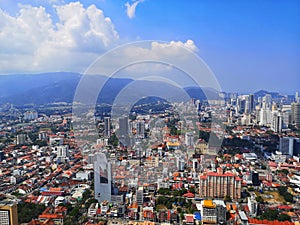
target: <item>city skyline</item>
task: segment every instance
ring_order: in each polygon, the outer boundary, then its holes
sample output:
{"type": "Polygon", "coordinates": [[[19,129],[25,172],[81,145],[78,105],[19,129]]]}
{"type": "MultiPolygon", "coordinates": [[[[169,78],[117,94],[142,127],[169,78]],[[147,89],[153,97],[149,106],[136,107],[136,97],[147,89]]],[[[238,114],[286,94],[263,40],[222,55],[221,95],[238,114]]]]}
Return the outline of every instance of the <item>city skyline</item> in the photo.
{"type": "MultiPolygon", "coordinates": [[[[0,3],[1,28],[2,32],[1,38],[0,74],[15,74],[38,73],[61,71],[83,72],[96,58],[119,45],[142,40],[157,40],[166,41],[165,45],[158,44],[156,49],[150,48],[150,54],[156,50],[158,55],[164,53],[163,48],[166,45],[172,48],[185,47],[200,57],[211,68],[223,91],[254,92],[261,89],[291,94],[298,91],[299,71],[298,61],[300,54],[299,36],[300,38],[299,12],[300,4],[296,1],[261,2],[255,1],[239,3],[235,1],[224,2],[192,1],[188,4],[182,1],[173,2],[167,1],[160,2],[154,1],[87,1],[83,2],[63,1],[9,1],[5,0],[0,3]]],[[[131,57],[125,54],[121,57],[131,57]]],[[[175,51],[171,51],[170,58],[175,51]]]]}
{"type": "Polygon", "coordinates": [[[300,225],[300,65],[300,1],[218,0],[162,0],[0,0],[0,224],[56,225],[151,225],[166,224],[183,225],[193,224],[260,225],[300,225]]]}

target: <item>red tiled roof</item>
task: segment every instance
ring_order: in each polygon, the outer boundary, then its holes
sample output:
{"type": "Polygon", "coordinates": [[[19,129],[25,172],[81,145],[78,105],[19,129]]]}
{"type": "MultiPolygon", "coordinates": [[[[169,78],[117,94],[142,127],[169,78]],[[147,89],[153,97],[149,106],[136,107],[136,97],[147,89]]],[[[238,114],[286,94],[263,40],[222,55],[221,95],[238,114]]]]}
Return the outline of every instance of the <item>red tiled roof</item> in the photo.
{"type": "Polygon", "coordinates": [[[194,221],[194,216],[192,215],[185,215],[185,219],[187,223],[193,223],[194,221]]]}

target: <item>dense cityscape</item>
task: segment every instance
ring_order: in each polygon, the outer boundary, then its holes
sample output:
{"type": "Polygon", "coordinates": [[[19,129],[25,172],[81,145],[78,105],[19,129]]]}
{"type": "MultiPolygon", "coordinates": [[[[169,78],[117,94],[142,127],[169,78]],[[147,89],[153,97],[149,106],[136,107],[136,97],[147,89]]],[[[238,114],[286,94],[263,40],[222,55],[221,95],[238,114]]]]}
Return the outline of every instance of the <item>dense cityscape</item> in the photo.
{"type": "Polygon", "coordinates": [[[294,0],[225,0],[161,0],[0,0],[0,225],[230,225],[300,225],[300,43],[300,0],[294,0]]]}
{"type": "Polygon", "coordinates": [[[221,100],[201,100],[192,98],[189,102],[166,103],[160,101],[135,105],[130,114],[115,118],[108,112],[89,112],[80,116],[86,118],[89,124],[75,124],[82,119],[72,115],[72,104],[64,103],[50,104],[42,106],[15,106],[11,104],[2,104],[0,112],[0,179],[0,224],[26,224],[30,225],[75,224],[258,224],[300,224],[300,134],[300,103],[299,95],[273,95],[265,92],[261,96],[250,94],[244,95],[220,93],[221,100]]]}

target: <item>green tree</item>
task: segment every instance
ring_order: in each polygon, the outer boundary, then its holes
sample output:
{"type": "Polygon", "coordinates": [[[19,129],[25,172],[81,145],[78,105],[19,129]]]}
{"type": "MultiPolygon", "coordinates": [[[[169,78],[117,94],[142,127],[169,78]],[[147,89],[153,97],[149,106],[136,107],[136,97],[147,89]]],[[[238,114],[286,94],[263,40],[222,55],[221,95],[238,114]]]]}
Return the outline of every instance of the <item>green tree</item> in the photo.
{"type": "Polygon", "coordinates": [[[119,143],[119,141],[115,133],[113,133],[108,140],[108,144],[113,145],[115,147],[117,147],[119,143]]]}
{"type": "Polygon", "coordinates": [[[286,191],[283,195],[285,201],[288,202],[293,202],[293,195],[291,193],[287,192],[286,191]]]}
{"type": "Polygon", "coordinates": [[[254,191],[254,188],[253,187],[249,187],[248,190],[249,191],[254,191]]]}
{"type": "Polygon", "coordinates": [[[19,223],[26,223],[30,222],[33,218],[37,218],[45,209],[46,208],[45,205],[30,203],[22,203],[18,204],[18,217],[19,223]]]}
{"type": "Polygon", "coordinates": [[[224,199],[225,202],[232,202],[232,200],[230,196],[225,196],[224,199]]]}
{"type": "Polygon", "coordinates": [[[255,198],[257,202],[262,203],[264,202],[263,198],[260,196],[258,196],[255,198]]]}
{"type": "Polygon", "coordinates": [[[278,220],[281,221],[291,221],[291,217],[289,215],[282,213],[280,215],[279,213],[278,220]]]}
{"type": "Polygon", "coordinates": [[[286,194],[287,190],[287,187],[285,186],[280,186],[277,188],[279,192],[279,194],[283,196],[285,192],[286,194]]]}
{"type": "Polygon", "coordinates": [[[278,210],[267,209],[261,216],[261,219],[264,219],[273,221],[277,219],[279,212],[278,214],[278,210]]]}

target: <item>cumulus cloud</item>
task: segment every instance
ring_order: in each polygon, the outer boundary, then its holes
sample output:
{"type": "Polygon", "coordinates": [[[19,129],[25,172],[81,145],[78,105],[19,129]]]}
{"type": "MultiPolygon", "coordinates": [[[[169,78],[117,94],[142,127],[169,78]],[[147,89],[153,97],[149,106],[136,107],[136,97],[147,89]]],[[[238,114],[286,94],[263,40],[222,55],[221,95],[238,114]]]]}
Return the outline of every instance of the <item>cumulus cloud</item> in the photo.
{"type": "MultiPolygon", "coordinates": [[[[112,21],[109,17],[105,17],[104,12],[93,4],[85,8],[80,2],[72,2],[70,3],[53,6],[56,15],[50,15],[44,7],[34,7],[30,5],[19,5],[20,9],[18,14],[13,16],[0,9],[0,74],[13,73],[45,72],[56,71],[64,71],[83,72],[88,68],[91,63],[104,53],[117,46],[121,41],[112,21]]],[[[115,66],[113,62],[116,61],[122,63],[123,60],[130,60],[139,56],[142,58],[146,56],[153,60],[159,60],[163,57],[175,58],[179,60],[185,57],[181,48],[186,48],[196,53],[197,48],[192,40],[187,40],[186,42],[174,41],[163,43],[152,41],[149,45],[141,47],[133,44],[114,55],[109,60],[104,67],[115,66]]],[[[152,70],[168,69],[166,66],[151,66],[152,70]]],[[[134,2],[135,6],[139,3],[134,2]]]]}
{"type": "Polygon", "coordinates": [[[191,59],[198,49],[192,40],[188,40],[185,42],[177,41],[165,42],[149,41],[133,43],[125,46],[122,46],[111,52],[104,57],[100,59],[100,63],[95,65],[87,71],[87,73],[94,74],[103,74],[110,75],[112,70],[117,71],[120,75],[124,77],[125,75],[132,77],[140,76],[141,73],[150,75],[153,73],[159,74],[162,73],[168,73],[175,70],[171,65],[165,64],[166,59],[171,62],[176,66],[179,62],[192,65],[194,63],[191,59]],[[125,64],[127,67],[123,68],[125,64]],[[123,71],[118,71],[121,69],[123,71]]]}
{"type": "Polygon", "coordinates": [[[8,72],[12,70],[13,65],[15,72],[24,70],[41,71],[46,69],[51,70],[71,70],[79,66],[86,66],[100,54],[113,47],[117,44],[119,37],[110,18],[104,16],[103,11],[99,9],[94,5],[84,8],[80,2],[74,2],[67,4],[54,7],[59,21],[54,22],[43,7],[35,7],[28,5],[20,5],[20,10],[17,16],[12,16],[0,9],[0,46],[1,50],[0,57],[0,64],[1,72],[8,72]],[[7,64],[8,59],[12,62],[7,64]]]}
{"type": "Polygon", "coordinates": [[[145,0],[138,0],[134,1],[131,5],[129,2],[126,2],[125,6],[127,7],[126,13],[127,11],[127,16],[131,19],[135,17],[135,13],[137,5],[145,0]]]}

